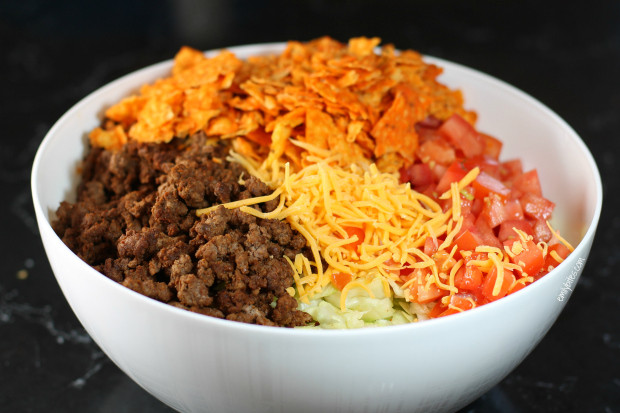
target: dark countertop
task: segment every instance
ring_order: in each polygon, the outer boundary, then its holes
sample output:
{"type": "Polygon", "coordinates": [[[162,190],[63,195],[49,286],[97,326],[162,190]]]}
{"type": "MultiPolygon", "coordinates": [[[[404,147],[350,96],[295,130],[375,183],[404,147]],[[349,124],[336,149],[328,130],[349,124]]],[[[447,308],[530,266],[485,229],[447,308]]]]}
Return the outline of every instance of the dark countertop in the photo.
{"type": "Polygon", "coordinates": [[[54,122],[72,105],[93,90],[126,73],[173,56],[182,44],[202,49],[291,39],[306,40],[326,34],[343,41],[358,35],[377,36],[401,49],[409,48],[471,66],[513,84],[545,103],[577,130],[596,158],[604,182],[605,204],[596,239],[584,273],[564,312],[532,354],[502,382],[462,411],[467,412],[620,412],[620,237],[619,156],[620,150],[620,3],[611,1],[589,2],[571,11],[564,2],[482,1],[472,5],[455,1],[399,2],[339,1],[256,2],[239,0],[202,2],[153,0],[149,1],[111,0],[91,4],[79,1],[8,0],[0,3],[1,98],[0,177],[3,193],[0,205],[2,270],[0,278],[0,412],[64,411],[96,412],[171,411],[125,376],[91,340],[69,308],[53,276],[38,235],[29,187],[30,169],[37,146],[54,122]]]}

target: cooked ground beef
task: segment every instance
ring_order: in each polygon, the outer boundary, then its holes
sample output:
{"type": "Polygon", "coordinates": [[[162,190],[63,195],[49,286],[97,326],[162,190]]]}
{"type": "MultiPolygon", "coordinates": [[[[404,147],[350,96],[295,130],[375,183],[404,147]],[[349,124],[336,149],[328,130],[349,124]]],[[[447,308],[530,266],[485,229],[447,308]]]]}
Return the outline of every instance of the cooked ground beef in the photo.
{"type": "MultiPolygon", "coordinates": [[[[210,145],[202,133],[184,140],[163,144],[128,143],[121,150],[113,152],[94,147],[86,157],[82,166],[82,178],[75,203],[62,202],[52,227],[70,249],[90,265],[110,278],[144,295],[181,308],[211,316],[250,323],[291,327],[305,325],[313,321],[310,315],[297,309],[297,302],[285,290],[294,283],[291,268],[283,257],[293,259],[298,252],[308,254],[305,239],[285,222],[261,219],[240,211],[220,207],[208,214],[197,217],[194,210],[232,201],[270,194],[271,190],[265,184],[248,174],[239,164],[226,162],[227,147],[210,145]]],[[[259,206],[263,212],[269,212],[277,206],[278,199],[259,206]]]]}

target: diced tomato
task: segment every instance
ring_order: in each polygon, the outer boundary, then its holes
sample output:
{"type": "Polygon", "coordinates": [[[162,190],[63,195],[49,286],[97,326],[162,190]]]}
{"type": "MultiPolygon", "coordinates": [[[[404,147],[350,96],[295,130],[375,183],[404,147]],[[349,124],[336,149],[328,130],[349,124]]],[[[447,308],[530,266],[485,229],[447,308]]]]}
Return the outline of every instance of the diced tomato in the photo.
{"type": "Polygon", "coordinates": [[[483,277],[481,270],[477,267],[473,265],[464,265],[459,269],[455,275],[454,283],[456,287],[460,290],[468,290],[472,291],[477,289],[481,285],[483,277]]]}
{"type": "Polygon", "coordinates": [[[419,139],[419,143],[422,144],[425,142],[444,137],[438,132],[437,128],[425,127],[422,126],[418,127],[416,123],[416,130],[419,139]]]}
{"type": "Polygon", "coordinates": [[[484,279],[482,287],[482,293],[486,299],[490,301],[494,301],[505,296],[512,285],[516,279],[513,272],[511,270],[503,269],[503,277],[500,289],[497,295],[494,295],[493,292],[498,276],[498,272],[496,267],[493,267],[484,279]]]}
{"type": "Polygon", "coordinates": [[[529,235],[535,235],[531,224],[527,220],[523,219],[519,219],[517,220],[508,220],[503,222],[500,226],[498,237],[499,241],[503,243],[505,241],[509,239],[514,239],[518,238],[518,234],[514,231],[513,227],[524,232],[529,235]]]}
{"type": "Polygon", "coordinates": [[[538,247],[532,239],[524,243],[519,239],[509,239],[503,243],[510,248],[513,248],[513,243],[517,242],[521,243],[523,250],[510,259],[511,261],[521,267],[526,274],[534,276],[542,269],[545,263],[542,251],[538,247]]]}
{"type": "Polygon", "coordinates": [[[439,181],[437,185],[436,189],[440,194],[450,189],[450,184],[453,182],[459,182],[468,172],[464,167],[461,162],[455,160],[445,172],[439,181]]]}
{"type": "Polygon", "coordinates": [[[460,294],[456,294],[450,297],[450,304],[447,309],[437,317],[442,317],[453,314],[472,309],[474,305],[471,300],[466,298],[470,295],[460,294]]]}
{"type": "Polygon", "coordinates": [[[483,172],[497,179],[500,179],[500,165],[497,160],[492,158],[485,155],[480,155],[472,158],[466,159],[463,162],[466,169],[470,170],[477,167],[483,172]]]}
{"type": "Polygon", "coordinates": [[[410,176],[409,171],[409,167],[407,166],[402,166],[399,170],[399,182],[401,183],[405,183],[410,182],[411,177],[410,176]]]}
{"type": "Polygon", "coordinates": [[[470,214],[462,214],[463,218],[463,222],[459,234],[464,231],[468,229],[475,229],[476,216],[472,213],[468,213],[470,214]]]}
{"type": "Polygon", "coordinates": [[[432,171],[428,164],[422,163],[416,163],[410,165],[406,167],[401,168],[400,173],[400,179],[401,183],[410,182],[413,188],[417,188],[427,186],[434,182],[434,176],[432,171]]]}
{"type": "Polygon", "coordinates": [[[440,119],[432,115],[429,115],[424,119],[416,123],[415,127],[417,132],[419,127],[420,128],[424,128],[435,129],[439,128],[440,125],[441,127],[442,122],[440,119]]]}
{"type": "Polygon", "coordinates": [[[456,236],[454,240],[454,244],[457,245],[458,249],[462,251],[473,251],[477,246],[482,245],[482,240],[477,234],[472,231],[468,230],[463,230],[460,234],[456,236]]]}
{"type": "Polygon", "coordinates": [[[386,269],[388,272],[396,274],[400,274],[400,269],[401,265],[390,258],[384,262],[384,264],[387,268],[386,269]]]}
{"type": "Polygon", "coordinates": [[[440,164],[449,165],[455,160],[455,150],[450,144],[440,137],[439,139],[428,140],[419,146],[416,152],[417,156],[424,162],[434,161],[440,164]]]}
{"type": "Polygon", "coordinates": [[[431,302],[448,294],[449,292],[438,287],[433,283],[428,284],[430,285],[426,289],[426,279],[428,274],[430,273],[428,269],[417,269],[411,274],[417,278],[415,282],[410,287],[413,295],[416,301],[422,304],[431,302]]]}
{"type": "Polygon", "coordinates": [[[504,202],[504,207],[506,218],[506,220],[520,220],[524,219],[524,214],[523,209],[518,199],[509,199],[504,202]]]}
{"type": "MultiPolygon", "coordinates": [[[[420,303],[436,302],[430,314],[431,318],[452,314],[473,307],[471,299],[478,305],[482,305],[524,288],[527,283],[514,281],[521,270],[502,269],[503,278],[499,294],[492,295],[498,275],[495,266],[486,274],[475,265],[466,265],[472,260],[488,260],[488,254],[473,252],[480,245],[502,248],[519,241],[523,248],[511,261],[521,267],[523,273],[538,279],[559,263],[548,255],[544,258],[536,243],[550,241],[553,235],[546,223],[556,205],[543,196],[537,171],[533,169],[524,173],[522,164],[519,158],[499,163],[503,143],[492,136],[477,132],[474,127],[459,115],[454,115],[442,123],[434,118],[417,123],[415,127],[419,137],[419,146],[415,154],[417,162],[400,170],[402,182],[409,182],[415,190],[437,199],[439,195],[449,190],[451,183],[460,181],[472,169],[478,167],[480,172],[475,180],[460,192],[462,225],[449,250],[455,246],[459,252],[468,251],[449,258],[447,251],[438,251],[438,245],[444,238],[434,241],[430,236],[424,241],[424,253],[433,258],[437,266],[441,267],[447,259],[456,260],[459,255],[464,258],[464,264],[455,275],[454,284],[461,292],[450,296],[450,307],[439,300],[450,293],[431,283],[426,289],[426,278],[430,273],[428,269],[401,268],[397,270],[402,282],[414,280],[410,287],[413,299],[420,303]],[[523,242],[514,229],[524,232],[533,239],[523,242]]],[[[564,245],[557,244],[548,251],[556,251],[563,259],[569,252],[564,245]]],[[[437,201],[445,213],[452,207],[452,199],[437,201]]],[[[446,263],[446,268],[450,268],[453,263],[446,263]]]]}
{"type": "Polygon", "coordinates": [[[482,245],[484,245],[501,248],[502,245],[497,238],[493,230],[486,220],[480,216],[476,221],[475,226],[476,230],[482,241],[482,245]]]}
{"type": "Polygon", "coordinates": [[[332,272],[332,283],[338,290],[342,290],[351,280],[352,278],[351,274],[338,272],[332,272]]]}
{"type": "Polygon", "coordinates": [[[533,229],[533,234],[535,242],[547,242],[551,240],[553,234],[545,221],[538,219],[534,220],[531,220],[532,225],[533,229]]]}
{"type": "Polygon", "coordinates": [[[542,190],[541,186],[536,169],[534,169],[529,171],[522,174],[514,179],[513,184],[513,189],[518,191],[522,193],[522,194],[531,193],[540,197],[542,196],[542,190]]]}
{"type": "Polygon", "coordinates": [[[475,198],[474,194],[475,192],[472,187],[468,187],[461,190],[460,200],[461,216],[471,215],[471,211],[475,198]]]}
{"type": "Polygon", "coordinates": [[[480,170],[499,180],[500,180],[500,164],[495,160],[491,158],[486,158],[486,156],[484,161],[479,163],[480,170]]]}
{"type": "Polygon", "coordinates": [[[564,244],[558,243],[551,245],[548,250],[549,252],[554,251],[563,259],[565,259],[570,255],[570,251],[568,247],[567,248],[564,244]]]}
{"type": "Polygon", "coordinates": [[[448,167],[441,164],[435,163],[431,165],[430,166],[434,176],[434,180],[435,182],[439,182],[444,175],[448,169],[448,167]]]}
{"type": "Polygon", "coordinates": [[[419,192],[432,198],[436,199],[439,195],[438,190],[437,192],[436,186],[431,184],[427,187],[423,189],[418,189],[418,193],[419,192]]]}
{"type": "Polygon", "coordinates": [[[443,305],[439,300],[431,310],[428,315],[429,318],[435,318],[439,317],[442,313],[448,309],[448,307],[443,305]]]}
{"type": "Polygon", "coordinates": [[[469,262],[474,260],[479,261],[486,261],[488,258],[488,254],[484,252],[474,252],[465,258],[464,259],[464,263],[466,264],[469,262]]]}
{"type": "Polygon", "coordinates": [[[476,197],[472,203],[472,204],[470,212],[474,215],[477,216],[480,214],[484,205],[484,201],[476,197]]]}
{"type": "Polygon", "coordinates": [[[404,282],[408,281],[410,275],[414,270],[414,268],[408,267],[401,267],[399,271],[401,279],[406,278],[403,280],[404,282]]]}
{"type": "Polygon", "coordinates": [[[434,176],[432,171],[427,164],[415,164],[411,172],[411,182],[414,187],[421,187],[429,185],[434,182],[434,176]]]}
{"type": "Polygon", "coordinates": [[[529,192],[523,195],[520,199],[525,215],[532,218],[543,220],[548,220],[551,216],[553,210],[555,206],[555,204],[547,199],[529,192]]]}
{"type": "Polygon", "coordinates": [[[344,229],[347,233],[348,237],[351,238],[354,236],[357,236],[357,240],[349,244],[346,244],[344,247],[352,251],[357,251],[358,247],[364,242],[365,236],[365,231],[363,228],[355,227],[344,227],[344,229]]]}
{"type": "Polygon", "coordinates": [[[424,254],[425,254],[430,257],[437,251],[438,247],[438,241],[435,240],[431,237],[427,237],[425,241],[425,242],[423,250],[424,254]]]}
{"type": "Polygon", "coordinates": [[[508,184],[513,182],[515,178],[519,176],[523,173],[522,164],[521,159],[509,160],[511,161],[502,162],[500,166],[500,178],[504,183],[508,184]]]}
{"type": "Polygon", "coordinates": [[[417,296],[417,302],[422,304],[426,303],[431,302],[448,294],[447,290],[442,290],[433,283],[429,285],[428,290],[424,284],[417,286],[416,298],[417,296]]]}
{"type": "Polygon", "coordinates": [[[488,197],[484,201],[484,205],[480,213],[480,217],[484,218],[488,224],[492,228],[496,227],[506,220],[505,208],[503,203],[499,196],[494,194],[488,197]]]}
{"type": "Polygon", "coordinates": [[[415,269],[408,266],[401,266],[401,264],[394,261],[390,258],[384,262],[386,271],[399,277],[403,283],[409,281],[411,274],[415,269]]]}
{"type": "Polygon", "coordinates": [[[503,144],[501,141],[494,137],[483,133],[478,133],[482,139],[484,143],[484,148],[483,153],[488,156],[498,161],[500,155],[503,144]]]}
{"type": "Polygon", "coordinates": [[[548,252],[545,260],[544,269],[551,267],[555,268],[560,264],[551,254],[552,251],[555,251],[559,257],[563,260],[567,258],[571,251],[563,244],[558,243],[552,245],[548,247],[548,252]]]}
{"type": "Polygon", "coordinates": [[[524,288],[527,284],[523,282],[517,282],[519,283],[515,283],[513,288],[507,293],[510,294],[511,294],[524,288]]]}
{"type": "Polygon", "coordinates": [[[464,155],[468,158],[482,154],[485,146],[478,133],[470,123],[457,114],[454,114],[449,118],[440,126],[439,131],[442,135],[446,136],[455,146],[457,148],[463,151],[464,155]]]}
{"type": "Polygon", "coordinates": [[[476,197],[481,199],[485,198],[491,194],[495,194],[502,199],[506,199],[510,193],[510,189],[505,186],[502,182],[488,174],[484,172],[480,172],[474,181],[473,180],[472,186],[475,190],[476,197]]]}

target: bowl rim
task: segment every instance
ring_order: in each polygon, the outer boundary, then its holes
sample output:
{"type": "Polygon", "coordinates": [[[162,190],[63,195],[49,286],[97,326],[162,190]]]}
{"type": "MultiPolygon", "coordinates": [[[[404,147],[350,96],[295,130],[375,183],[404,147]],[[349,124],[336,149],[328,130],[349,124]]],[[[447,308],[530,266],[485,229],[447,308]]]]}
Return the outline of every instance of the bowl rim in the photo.
{"type": "MultiPolygon", "coordinates": [[[[247,332],[253,334],[264,334],[297,337],[331,337],[342,335],[366,336],[376,334],[397,334],[402,331],[414,332],[423,329],[434,329],[446,324],[456,322],[464,317],[471,317],[484,312],[494,311],[499,306],[506,305],[535,288],[541,288],[545,284],[560,276],[567,263],[561,263],[549,273],[528,287],[488,304],[451,316],[419,322],[397,325],[351,329],[322,329],[288,328],[250,324],[211,317],[175,307],[140,294],[110,279],[83,261],[66,246],[53,230],[39,198],[39,186],[37,181],[40,171],[43,156],[53,141],[57,130],[72,117],[79,109],[105,92],[116,87],[128,79],[143,72],[159,70],[172,67],[173,59],[168,59],[132,71],[101,86],[91,92],[74,104],[57,120],[46,134],[38,148],[33,163],[31,174],[31,189],[36,216],[44,218],[39,224],[47,227],[55,236],[54,242],[64,248],[70,259],[79,261],[79,265],[92,276],[99,277],[122,294],[129,294],[146,305],[162,311],[170,311],[195,322],[215,327],[247,332]]],[[[568,134],[571,140],[576,143],[594,175],[595,181],[596,202],[592,218],[588,224],[587,229],[572,254],[584,257],[585,240],[593,240],[601,216],[603,197],[603,190],[601,176],[594,157],[581,137],[565,120],[543,103],[520,89],[500,79],[469,66],[429,55],[422,55],[425,62],[435,64],[446,70],[457,69],[486,83],[490,83],[494,86],[534,107],[548,117],[568,134]]],[[[205,56],[210,57],[224,50],[228,50],[245,59],[251,51],[260,50],[262,54],[280,52],[286,46],[286,42],[274,42],[239,45],[204,51],[205,56]]]]}

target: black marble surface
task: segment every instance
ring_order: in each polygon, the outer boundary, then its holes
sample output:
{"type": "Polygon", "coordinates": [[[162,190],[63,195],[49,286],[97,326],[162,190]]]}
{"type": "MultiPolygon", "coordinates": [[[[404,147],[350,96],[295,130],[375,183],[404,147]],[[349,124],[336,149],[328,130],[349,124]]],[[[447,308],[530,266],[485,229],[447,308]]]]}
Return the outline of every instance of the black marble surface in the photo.
{"type": "Polygon", "coordinates": [[[474,4],[461,1],[286,1],[270,2],[223,0],[205,2],[152,0],[148,1],[112,0],[101,2],[25,0],[0,2],[0,184],[3,196],[0,205],[0,412],[100,412],[171,411],[125,376],[89,338],[69,308],[53,276],[39,238],[31,202],[29,182],[31,165],[38,145],[52,124],[72,105],[93,90],[126,73],[173,56],[182,44],[202,49],[290,39],[306,40],[326,34],[344,41],[356,35],[378,36],[390,43],[471,66],[513,84],[547,104],[577,130],[596,158],[605,186],[604,210],[596,239],[584,273],[563,314],[531,355],[508,377],[482,397],[465,408],[462,412],[620,412],[620,216],[619,179],[620,115],[620,3],[612,1],[579,2],[579,8],[568,7],[568,2],[481,1],[474,4]]]}

